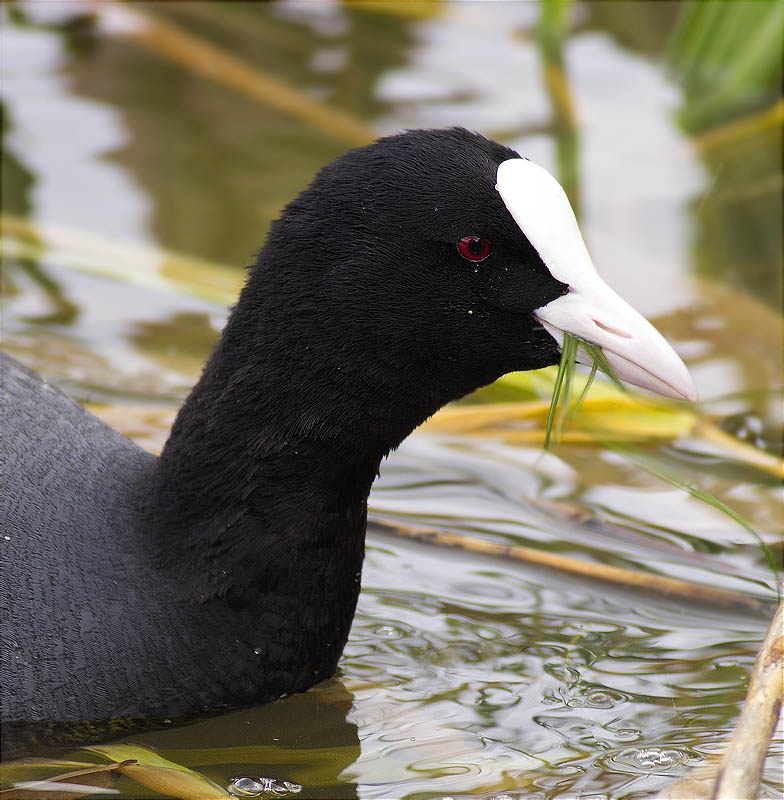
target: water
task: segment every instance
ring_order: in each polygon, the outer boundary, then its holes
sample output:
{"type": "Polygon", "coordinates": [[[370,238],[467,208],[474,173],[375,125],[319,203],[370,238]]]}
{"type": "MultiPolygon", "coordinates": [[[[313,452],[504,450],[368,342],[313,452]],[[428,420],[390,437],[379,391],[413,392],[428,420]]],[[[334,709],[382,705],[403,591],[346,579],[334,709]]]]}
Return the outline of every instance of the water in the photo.
{"type": "MultiPolygon", "coordinates": [[[[780,128],[761,125],[742,135],[714,134],[725,123],[754,120],[767,99],[752,94],[743,109],[688,132],[678,119],[697,108],[682,74],[668,67],[667,42],[681,8],[675,3],[637,4],[631,16],[618,4],[574,4],[556,56],[547,56],[535,31],[540,12],[537,3],[401,5],[366,10],[334,4],[288,2],[271,5],[178,3],[131,8],[155,13],[215,45],[380,133],[413,126],[464,125],[505,141],[559,175],[571,193],[595,261],[604,278],[673,340],[694,374],[704,405],[723,429],[770,453],[781,452],[780,128]],[[564,64],[568,104],[548,84],[545,57],[564,64]]],[[[732,729],[767,621],[766,613],[739,612],[663,598],[514,562],[371,533],[355,625],[336,678],[306,694],[180,727],[128,738],[227,787],[293,781],[307,797],[640,797],[654,793],[719,750],[732,729]]],[[[151,449],[159,448],[178,402],[191,385],[225,318],[225,303],[279,208],[349,142],[183,64],[176,52],[155,52],[119,33],[123,18],[77,19],[74,4],[24,3],[3,7],[4,97],[8,131],[3,167],[4,213],[36,222],[38,241],[5,225],[3,346],[151,449]],[[172,252],[219,264],[211,270],[175,259],[172,252]]],[[[756,542],[731,520],[595,444],[563,444],[544,456],[538,447],[486,436],[418,432],[387,460],[370,500],[377,517],[664,575],[771,599],[774,581],[756,542]]],[[[698,436],[655,439],[640,446],[742,513],[780,555],[782,526],[780,481],[698,436]]],[[[780,729],[769,752],[763,794],[774,798],[783,788],[779,766],[784,739],[780,729]]],[[[149,791],[123,777],[122,796],[151,796],[149,791]]]]}
{"type": "Polygon", "coordinates": [[[303,789],[300,785],[285,781],[277,781],[263,777],[256,779],[245,777],[234,778],[227,789],[232,796],[241,797],[257,797],[265,795],[280,797],[284,797],[299,793],[303,789]]]}

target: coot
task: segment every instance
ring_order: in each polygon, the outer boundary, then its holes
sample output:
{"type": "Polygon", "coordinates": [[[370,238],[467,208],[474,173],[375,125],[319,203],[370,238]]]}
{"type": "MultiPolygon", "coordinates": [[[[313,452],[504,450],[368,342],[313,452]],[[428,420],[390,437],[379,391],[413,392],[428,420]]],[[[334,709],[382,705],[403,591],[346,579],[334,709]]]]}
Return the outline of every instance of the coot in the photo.
{"type": "Polygon", "coordinates": [[[588,256],[566,196],[553,177],[515,152],[464,129],[408,131],[349,152],[324,168],[273,224],[228,322],[195,387],[183,405],[160,458],[149,455],[12,359],[2,358],[2,503],[3,719],[53,721],[174,718],[208,709],[256,704],[307,688],[333,673],[348,635],[360,586],[368,493],[383,457],[437,409],[510,371],[544,367],[558,362],[563,330],[600,344],[621,377],[665,395],[691,399],[695,392],[685,367],[659,334],[600,280],[588,256]]]}

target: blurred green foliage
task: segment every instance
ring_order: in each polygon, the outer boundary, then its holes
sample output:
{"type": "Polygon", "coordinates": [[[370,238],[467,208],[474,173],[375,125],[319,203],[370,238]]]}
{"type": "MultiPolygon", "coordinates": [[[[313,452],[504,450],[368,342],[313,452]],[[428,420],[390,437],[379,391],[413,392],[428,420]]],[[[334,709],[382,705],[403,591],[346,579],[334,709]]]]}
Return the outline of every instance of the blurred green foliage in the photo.
{"type": "Polygon", "coordinates": [[[746,291],[779,309],[781,304],[781,277],[782,107],[779,101],[782,81],[782,49],[784,45],[784,3],[755,0],[748,2],[704,2],[683,4],[666,50],[674,76],[682,88],[684,101],[679,114],[679,124],[692,135],[712,176],[711,188],[693,205],[697,233],[694,245],[695,270],[746,291]]]}
{"type": "Polygon", "coordinates": [[[784,33],[784,3],[774,0],[728,1],[711,0],[707,2],[689,2],[682,5],[677,22],[667,46],[669,61],[684,92],[685,101],[679,120],[687,131],[695,132],[769,105],[778,98],[781,87],[782,61],[782,44],[784,33]]]}

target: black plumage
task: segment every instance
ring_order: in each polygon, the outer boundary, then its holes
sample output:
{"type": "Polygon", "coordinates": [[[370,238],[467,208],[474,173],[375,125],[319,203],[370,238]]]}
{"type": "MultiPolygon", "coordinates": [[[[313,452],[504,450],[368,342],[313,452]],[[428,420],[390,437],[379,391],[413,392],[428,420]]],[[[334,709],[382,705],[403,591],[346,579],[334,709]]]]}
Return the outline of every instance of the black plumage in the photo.
{"type": "Polygon", "coordinates": [[[509,214],[494,187],[497,166],[517,153],[462,129],[406,132],[347,153],[322,170],[273,225],[202,376],[184,403],[160,458],[147,454],[11,359],[2,358],[2,502],[3,720],[66,720],[176,717],[215,708],[255,704],[305,689],[333,673],[347,638],[360,586],[368,493],[383,457],[438,408],[507,372],[556,364],[560,349],[531,313],[567,291],[550,273],[509,214]],[[491,255],[479,263],[464,259],[455,244],[465,235],[481,236],[493,245],[491,255]]]}

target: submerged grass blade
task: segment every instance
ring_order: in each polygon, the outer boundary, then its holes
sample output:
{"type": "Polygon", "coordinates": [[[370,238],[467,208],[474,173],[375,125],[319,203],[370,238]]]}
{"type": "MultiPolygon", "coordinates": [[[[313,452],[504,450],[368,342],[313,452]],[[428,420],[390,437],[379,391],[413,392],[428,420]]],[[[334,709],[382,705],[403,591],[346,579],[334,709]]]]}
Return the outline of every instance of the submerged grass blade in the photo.
{"type": "Polygon", "coordinates": [[[165,796],[179,798],[183,800],[214,800],[231,797],[227,790],[202,774],[164,758],[148,748],[133,744],[121,743],[86,747],[82,749],[116,761],[123,761],[118,766],[118,771],[145,787],[165,796]]]}
{"type": "Polygon", "coordinates": [[[475,553],[515,560],[586,578],[639,589],[665,596],[757,613],[766,610],[766,601],[756,596],[668,577],[572,557],[517,545],[512,545],[421,525],[410,525],[373,516],[369,531],[413,538],[418,541],[448,547],[455,547],[475,553]]]}
{"type": "Polygon", "coordinates": [[[114,794],[119,793],[113,787],[119,776],[119,768],[127,765],[132,762],[117,762],[109,764],[96,764],[44,758],[24,758],[16,761],[4,762],[2,766],[2,782],[8,786],[0,791],[0,797],[4,800],[19,800],[23,798],[49,798],[66,797],[74,799],[99,794],[114,794]],[[62,770],[75,766],[79,769],[63,772],[62,770]],[[57,774],[45,776],[53,768],[57,774]]]}
{"type": "Polygon", "coordinates": [[[675,487],[684,491],[728,516],[746,530],[757,542],[776,580],[777,592],[780,572],[776,558],[769,546],[745,518],[710,493],[679,477],[663,467],[658,461],[638,451],[606,443],[607,448],[618,453],[639,468],[675,487]]]}

